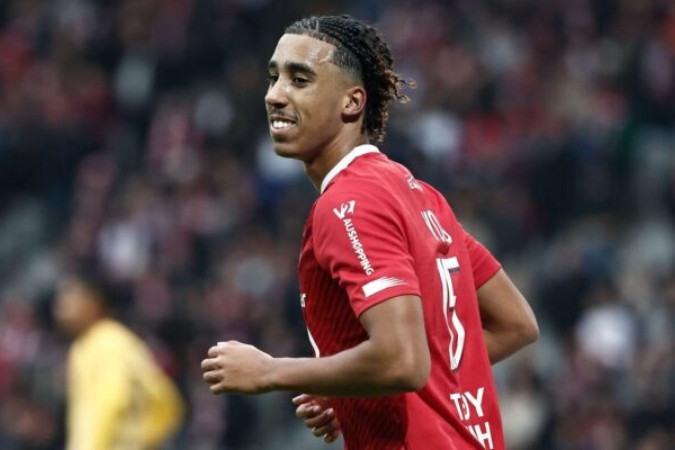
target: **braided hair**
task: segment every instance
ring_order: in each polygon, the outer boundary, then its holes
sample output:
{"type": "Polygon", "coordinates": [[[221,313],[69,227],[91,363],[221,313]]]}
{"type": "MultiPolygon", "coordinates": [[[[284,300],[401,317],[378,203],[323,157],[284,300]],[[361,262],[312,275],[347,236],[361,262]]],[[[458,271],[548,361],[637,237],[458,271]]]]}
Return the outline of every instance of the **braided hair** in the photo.
{"type": "Polygon", "coordinates": [[[337,47],[332,56],[334,64],[355,74],[363,83],[368,96],[363,127],[370,138],[377,142],[383,142],[385,130],[389,115],[388,109],[389,103],[395,100],[406,102],[408,98],[401,90],[404,85],[414,86],[413,82],[402,79],[393,69],[393,58],[390,48],[376,29],[348,15],[314,17],[299,20],[286,28],[285,34],[307,35],[331,44],[337,47]]]}

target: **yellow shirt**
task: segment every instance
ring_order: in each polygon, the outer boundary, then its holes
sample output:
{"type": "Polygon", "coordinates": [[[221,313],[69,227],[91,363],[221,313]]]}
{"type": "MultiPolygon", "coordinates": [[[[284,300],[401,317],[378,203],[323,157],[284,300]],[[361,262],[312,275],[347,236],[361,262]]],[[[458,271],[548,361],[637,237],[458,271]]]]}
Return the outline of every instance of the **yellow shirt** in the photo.
{"type": "Polygon", "coordinates": [[[70,350],[68,364],[68,417],[67,450],[146,450],[158,448],[176,431],[183,415],[183,404],[175,385],[157,365],[147,346],[134,334],[120,323],[112,320],[102,320],[74,342],[70,350]]]}

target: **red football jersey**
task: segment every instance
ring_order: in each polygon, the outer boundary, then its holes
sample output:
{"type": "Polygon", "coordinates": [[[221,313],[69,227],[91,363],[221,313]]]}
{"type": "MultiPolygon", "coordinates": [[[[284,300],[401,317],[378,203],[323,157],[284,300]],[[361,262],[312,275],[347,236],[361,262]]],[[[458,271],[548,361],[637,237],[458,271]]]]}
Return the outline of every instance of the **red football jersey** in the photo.
{"type": "Polygon", "coordinates": [[[332,355],[355,346],[369,338],[358,317],[369,308],[395,296],[416,295],[422,299],[426,331],[432,364],[430,375],[425,386],[418,392],[381,397],[330,398],[341,425],[346,448],[352,450],[395,450],[504,449],[503,434],[497,397],[481,326],[476,290],[500,269],[500,265],[490,253],[461,227],[444,197],[430,186],[415,179],[405,167],[390,160],[373,146],[365,145],[354,149],[329,172],[321,186],[322,193],[313,206],[305,227],[299,265],[301,302],[310,340],[317,357],[332,355]]]}

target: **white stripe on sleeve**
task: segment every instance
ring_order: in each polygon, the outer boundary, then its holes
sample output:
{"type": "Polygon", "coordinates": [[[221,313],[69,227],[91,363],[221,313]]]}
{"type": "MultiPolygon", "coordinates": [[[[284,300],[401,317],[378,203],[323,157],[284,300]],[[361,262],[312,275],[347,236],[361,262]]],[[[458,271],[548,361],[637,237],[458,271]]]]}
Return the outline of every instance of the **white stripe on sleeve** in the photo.
{"type": "Polygon", "coordinates": [[[391,277],[382,277],[367,283],[362,287],[363,292],[366,297],[369,297],[391,287],[397,286],[405,284],[404,281],[397,278],[391,277]]]}

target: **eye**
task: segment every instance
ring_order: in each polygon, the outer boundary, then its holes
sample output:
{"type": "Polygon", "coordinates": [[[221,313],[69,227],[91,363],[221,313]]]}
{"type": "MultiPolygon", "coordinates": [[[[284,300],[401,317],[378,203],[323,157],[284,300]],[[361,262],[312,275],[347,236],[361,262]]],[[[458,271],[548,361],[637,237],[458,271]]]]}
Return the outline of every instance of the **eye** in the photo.
{"type": "Polygon", "coordinates": [[[299,86],[303,86],[310,82],[309,81],[309,80],[303,77],[302,77],[297,76],[292,79],[293,83],[299,86]]]}
{"type": "Polygon", "coordinates": [[[268,74],[267,79],[268,77],[269,84],[271,85],[277,82],[279,77],[277,74],[268,74]]]}

